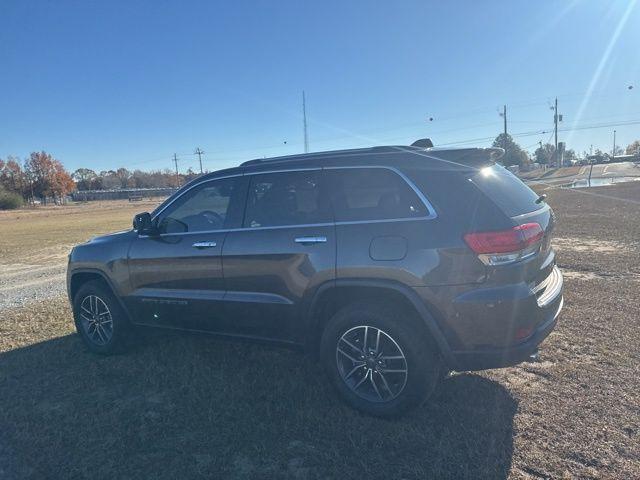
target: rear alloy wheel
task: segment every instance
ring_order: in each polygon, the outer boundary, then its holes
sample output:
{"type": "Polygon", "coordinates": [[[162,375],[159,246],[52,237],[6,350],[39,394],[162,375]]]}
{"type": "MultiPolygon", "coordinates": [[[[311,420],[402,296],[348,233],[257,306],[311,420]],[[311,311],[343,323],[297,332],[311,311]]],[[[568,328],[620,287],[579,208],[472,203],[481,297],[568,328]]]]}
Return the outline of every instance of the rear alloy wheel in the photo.
{"type": "Polygon", "coordinates": [[[406,358],[398,343],[388,334],[381,329],[371,326],[358,326],[350,329],[342,335],[336,348],[336,359],[338,370],[343,381],[355,394],[367,401],[374,402],[386,402],[395,398],[402,393],[408,379],[408,370],[406,358]]]}
{"type": "Polygon", "coordinates": [[[367,413],[378,416],[396,416],[424,402],[433,391],[439,378],[442,365],[439,353],[424,328],[410,312],[405,312],[391,304],[358,302],[342,308],[329,320],[321,339],[321,357],[326,371],[333,384],[345,400],[352,406],[367,413]]]}

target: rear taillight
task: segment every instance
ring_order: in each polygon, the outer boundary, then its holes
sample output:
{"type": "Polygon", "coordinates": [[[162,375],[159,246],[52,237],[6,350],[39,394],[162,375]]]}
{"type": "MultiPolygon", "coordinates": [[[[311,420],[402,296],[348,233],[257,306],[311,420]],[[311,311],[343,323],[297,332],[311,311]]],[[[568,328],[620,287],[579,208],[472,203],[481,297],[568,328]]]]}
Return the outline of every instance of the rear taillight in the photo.
{"type": "Polygon", "coordinates": [[[537,253],[544,235],[544,231],[538,223],[527,223],[514,227],[510,230],[486,232],[479,232],[469,233],[464,236],[464,240],[468,245],[478,256],[480,260],[487,265],[501,265],[511,263],[531,256],[537,253]]]}

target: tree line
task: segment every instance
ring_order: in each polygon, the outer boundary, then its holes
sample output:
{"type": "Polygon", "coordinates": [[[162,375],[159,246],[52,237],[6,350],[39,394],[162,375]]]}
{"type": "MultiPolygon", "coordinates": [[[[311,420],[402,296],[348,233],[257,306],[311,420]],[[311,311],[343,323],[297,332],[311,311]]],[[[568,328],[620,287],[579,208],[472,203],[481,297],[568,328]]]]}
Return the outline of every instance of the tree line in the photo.
{"type": "Polygon", "coordinates": [[[79,191],[90,190],[105,190],[128,189],[153,188],[175,188],[185,183],[199,175],[190,168],[185,174],[177,174],[168,169],[163,170],[143,171],[138,169],[131,171],[123,167],[116,170],[106,170],[98,172],[88,168],[80,168],[74,171],[71,175],[79,191]]]}
{"type": "Polygon", "coordinates": [[[37,198],[50,198],[56,203],[63,203],[65,196],[76,188],[75,183],[60,161],[45,152],[32,152],[28,159],[21,163],[19,159],[10,156],[5,160],[0,159],[0,208],[18,208],[25,200],[37,198]]]}
{"type": "MultiPolygon", "coordinates": [[[[46,151],[34,152],[24,161],[12,156],[0,160],[0,208],[16,208],[24,203],[36,199],[50,200],[56,203],[63,203],[67,195],[76,190],[106,190],[156,188],[176,188],[199,175],[190,168],[186,173],[178,174],[168,169],[149,171],[135,170],[131,171],[123,167],[113,170],[105,170],[97,172],[88,168],[79,168],[72,173],[67,172],[62,163],[46,151]]],[[[548,143],[539,145],[532,156],[518,145],[510,135],[502,133],[493,141],[493,146],[505,148],[505,154],[500,161],[506,166],[517,165],[524,167],[534,162],[544,165],[551,164],[555,161],[555,146],[548,143]]],[[[628,154],[640,154],[640,140],[636,140],[623,149],[617,146],[615,155],[628,154]]],[[[590,155],[586,151],[579,156],[572,148],[562,152],[565,164],[585,158],[590,155]]],[[[605,155],[597,148],[593,155],[605,155]]]]}
{"type": "Polygon", "coordinates": [[[66,170],[61,162],[48,153],[43,151],[33,153],[24,161],[10,155],[5,159],[0,159],[0,209],[16,208],[27,202],[39,201],[44,203],[51,202],[56,204],[63,203],[69,194],[77,190],[101,190],[153,188],[175,188],[195,178],[197,174],[190,168],[186,173],[177,175],[168,169],[151,171],[121,169],[96,172],[88,168],[80,168],[71,173],[66,170]]]}
{"type": "MultiPolygon", "coordinates": [[[[522,149],[513,139],[511,135],[502,133],[496,137],[492,146],[505,149],[505,154],[499,161],[507,166],[518,165],[521,167],[525,167],[534,162],[543,165],[550,165],[555,163],[555,145],[549,143],[541,144],[534,152],[533,156],[530,156],[528,152],[522,149]]],[[[565,165],[569,165],[593,155],[602,157],[607,155],[598,148],[591,154],[585,151],[580,155],[576,153],[573,149],[567,149],[562,152],[562,160],[565,165]]],[[[640,155],[640,140],[636,140],[630,144],[624,149],[620,146],[616,146],[615,156],[624,154],[633,155],[640,155]]]]}

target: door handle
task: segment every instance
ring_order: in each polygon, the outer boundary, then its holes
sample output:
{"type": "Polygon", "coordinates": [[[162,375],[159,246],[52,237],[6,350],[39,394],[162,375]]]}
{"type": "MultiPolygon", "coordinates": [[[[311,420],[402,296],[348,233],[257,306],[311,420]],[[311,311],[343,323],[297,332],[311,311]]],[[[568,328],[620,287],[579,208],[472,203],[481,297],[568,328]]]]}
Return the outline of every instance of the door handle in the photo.
{"type": "Polygon", "coordinates": [[[217,246],[217,243],[215,242],[197,242],[192,244],[192,247],[200,249],[208,248],[212,248],[217,246]]]}
{"type": "Polygon", "coordinates": [[[295,240],[296,243],[305,244],[326,243],[328,239],[324,236],[304,236],[302,237],[296,237],[295,240]]]}

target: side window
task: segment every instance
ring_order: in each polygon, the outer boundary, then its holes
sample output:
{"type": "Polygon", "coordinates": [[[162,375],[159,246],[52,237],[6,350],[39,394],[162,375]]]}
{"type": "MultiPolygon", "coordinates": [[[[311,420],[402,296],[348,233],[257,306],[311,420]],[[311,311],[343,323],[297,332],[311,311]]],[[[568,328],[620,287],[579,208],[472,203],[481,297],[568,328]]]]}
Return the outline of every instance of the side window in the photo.
{"type": "Polygon", "coordinates": [[[250,184],[245,215],[244,226],[250,228],[307,224],[326,223],[332,221],[330,213],[328,196],[320,181],[322,175],[320,171],[299,171],[297,172],[288,172],[253,175],[250,184]]]}
{"type": "Polygon", "coordinates": [[[243,182],[241,177],[230,178],[210,181],[194,188],[181,196],[161,214],[158,225],[160,233],[177,233],[205,231],[239,227],[242,208],[242,187],[243,182]]]}
{"type": "Polygon", "coordinates": [[[390,170],[382,168],[340,168],[326,170],[327,182],[331,187],[331,196],[336,221],[362,221],[422,217],[427,216],[429,212],[414,190],[409,186],[405,180],[396,173],[390,170]]]}

